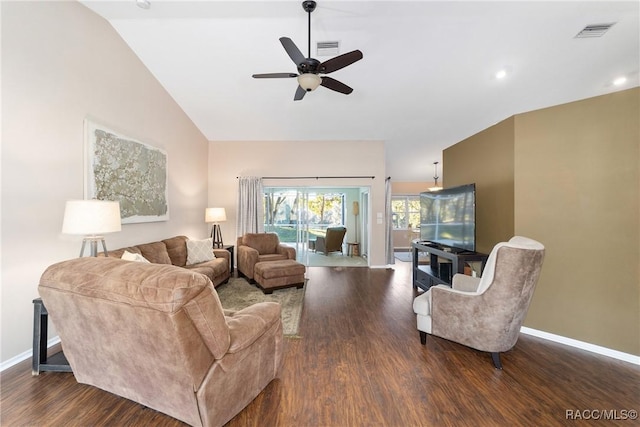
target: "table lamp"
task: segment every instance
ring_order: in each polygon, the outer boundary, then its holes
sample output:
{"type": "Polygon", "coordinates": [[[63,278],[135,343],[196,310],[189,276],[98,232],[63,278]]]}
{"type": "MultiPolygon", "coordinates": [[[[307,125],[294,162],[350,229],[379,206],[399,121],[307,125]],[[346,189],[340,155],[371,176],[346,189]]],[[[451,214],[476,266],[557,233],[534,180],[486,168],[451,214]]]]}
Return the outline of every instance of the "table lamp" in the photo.
{"type": "Polygon", "coordinates": [[[121,231],[121,223],[119,202],[115,201],[94,200],[74,200],[66,202],[62,231],[64,234],[79,235],[85,235],[80,252],[80,257],[82,257],[85,249],[86,243],[90,241],[91,256],[97,256],[97,247],[98,241],[101,241],[105,256],[107,256],[107,250],[105,241],[103,234],[114,232],[121,231]]]}
{"type": "Polygon", "coordinates": [[[220,227],[219,222],[226,221],[226,213],[225,208],[207,208],[205,212],[205,223],[213,223],[211,234],[214,249],[215,248],[223,248],[223,241],[220,227]]]}

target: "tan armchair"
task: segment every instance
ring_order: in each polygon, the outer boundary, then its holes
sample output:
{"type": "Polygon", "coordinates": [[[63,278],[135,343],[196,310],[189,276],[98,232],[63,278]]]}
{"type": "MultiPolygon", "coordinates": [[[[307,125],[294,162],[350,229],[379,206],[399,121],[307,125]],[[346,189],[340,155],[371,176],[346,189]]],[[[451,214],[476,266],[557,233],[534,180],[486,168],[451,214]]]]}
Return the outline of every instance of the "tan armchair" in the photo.
{"type": "Polygon", "coordinates": [[[451,289],[445,285],[434,286],[414,300],[413,309],[417,316],[417,326],[422,344],[426,343],[427,334],[438,336],[483,351],[490,352],[495,368],[502,369],[499,353],[511,349],[516,343],[539,277],[544,257],[544,246],[537,241],[523,237],[515,236],[507,242],[498,243],[490,254],[482,278],[475,278],[459,274],[454,275],[451,289]]]}
{"type": "Polygon", "coordinates": [[[78,382],[91,385],[134,401],[173,417],[193,426],[222,426],[249,404],[278,374],[282,359],[283,341],[280,305],[276,303],[258,303],[236,312],[224,311],[211,281],[204,275],[175,266],[142,263],[105,257],[101,258],[79,258],[52,265],[42,275],[39,292],[60,337],[65,355],[78,382]]]}
{"type": "Polygon", "coordinates": [[[331,252],[343,252],[343,242],[346,231],[346,227],[328,227],[325,236],[321,236],[317,237],[315,245],[316,252],[321,252],[326,255],[331,252]]]}
{"type": "Polygon", "coordinates": [[[237,266],[239,273],[251,281],[253,281],[255,276],[254,267],[259,262],[285,260],[289,259],[296,260],[296,249],[280,243],[278,235],[274,233],[248,233],[237,239],[237,266]]]}

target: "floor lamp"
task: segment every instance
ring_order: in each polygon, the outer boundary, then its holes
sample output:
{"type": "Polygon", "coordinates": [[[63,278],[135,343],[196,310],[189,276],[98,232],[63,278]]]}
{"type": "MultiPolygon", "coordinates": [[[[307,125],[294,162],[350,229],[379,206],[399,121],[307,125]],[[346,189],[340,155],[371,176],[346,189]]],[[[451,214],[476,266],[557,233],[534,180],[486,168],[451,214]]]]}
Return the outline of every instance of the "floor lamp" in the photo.
{"type": "Polygon", "coordinates": [[[359,202],[354,200],[353,204],[353,208],[352,210],[355,217],[355,243],[358,243],[358,223],[357,218],[359,214],[359,202]]]}
{"type": "Polygon", "coordinates": [[[98,252],[98,242],[101,242],[105,257],[108,256],[105,240],[103,234],[114,232],[121,231],[121,222],[119,201],[107,201],[95,200],[74,200],[66,202],[62,231],[64,234],[79,235],[85,235],[79,256],[82,257],[87,243],[90,242],[90,253],[92,257],[96,257],[98,252]]]}
{"type": "Polygon", "coordinates": [[[211,229],[212,246],[215,248],[223,248],[223,242],[221,230],[219,223],[220,222],[226,221],[226,213],[225,208],[207,208],[205,212],[205,222],[209,223],[213,223],[212,230],[211,229]]]}

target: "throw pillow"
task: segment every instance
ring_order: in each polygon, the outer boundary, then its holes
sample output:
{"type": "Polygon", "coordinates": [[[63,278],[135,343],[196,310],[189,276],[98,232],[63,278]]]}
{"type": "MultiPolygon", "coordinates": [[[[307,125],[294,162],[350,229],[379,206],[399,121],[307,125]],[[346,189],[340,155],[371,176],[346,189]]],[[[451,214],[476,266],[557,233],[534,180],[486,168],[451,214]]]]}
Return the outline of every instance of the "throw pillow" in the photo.
{"type": "Polygon", "coordinates": [[[199,263],[209,261],[215,258],[215,254],[213,252],[213,245],[212,238],[201,240],[186,240],[187,250],[187,265],[190,265],[199,263]]]}
{"type": "Polygon", "coordinates": [[[124,251],[123,255],[120,258],[124,260],[137,262],[150,263],[150,261],[149,261],[140,254],[128,252],[129,251],[124,251]]]}

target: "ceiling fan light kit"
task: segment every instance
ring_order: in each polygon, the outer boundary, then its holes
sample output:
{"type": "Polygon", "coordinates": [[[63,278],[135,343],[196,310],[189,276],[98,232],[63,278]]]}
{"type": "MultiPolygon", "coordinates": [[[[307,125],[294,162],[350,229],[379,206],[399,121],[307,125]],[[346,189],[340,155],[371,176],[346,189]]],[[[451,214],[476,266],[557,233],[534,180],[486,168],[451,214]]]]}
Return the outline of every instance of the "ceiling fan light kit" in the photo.
{"type": "Polygon", "coordinates": [[[321,63],[318,59],[311,58],[311,13],[316,9],[316,2],[311,0],[307,0],[302,3],[303,8],[308,14],[308,57],[305,57],[291,39],[283,36],[279,39],[286,52],[292,60],[297,65],[298,74],[292,73],[278,73],[254,74],[252,78],[290,78],[297,77],[298,87],[294,96],[295,101],[301,100],[306,93],[314,90],[319,86],[323,86],[331,90],[348,95],[354,90],[350,87],[330,77],[318,75],[320,74],[328,74],[343,68],[363,58],[362,51],[355,50],[330,59],[321,63]]]}
{"type": "Polygon", "coordinates": [[[308,92],[315,90],[322,82],[322,78],[316,74],[309,73],[305,73],[298,76],[297,77],[298,82],[300,86],[308,92]]]}

